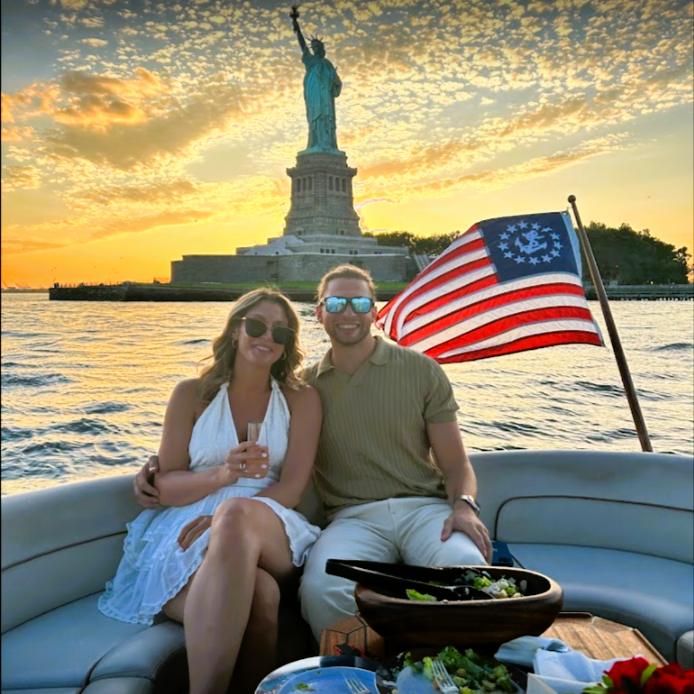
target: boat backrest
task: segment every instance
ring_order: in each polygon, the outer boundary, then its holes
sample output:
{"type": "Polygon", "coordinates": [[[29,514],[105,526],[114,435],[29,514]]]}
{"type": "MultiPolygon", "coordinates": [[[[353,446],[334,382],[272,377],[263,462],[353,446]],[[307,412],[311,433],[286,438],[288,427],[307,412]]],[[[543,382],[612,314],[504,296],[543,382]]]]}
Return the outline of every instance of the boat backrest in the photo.
{"type": "Polygon", "coordinates": [[[690,563],[694,563],[694,459],[688,456],[633,452],[567,451],[526,451],[475,452],[471,457],[478,481],[482,518],[495,539],[511,543],[563,544],[629,551],[690,563]]]}
{"type": "Polygon", "coordinates": [[[134,518],[141,510],[136,504],[132,490],[133,475],[126,474],[117,476],[61,485],[51,488],[2,497],[2,543],[1,547],[2,605],[1,628],[2,633],[30,619],[60,606],[104,589],[105,582],[113,577],[121,556],[126,522],[134,518]]]}

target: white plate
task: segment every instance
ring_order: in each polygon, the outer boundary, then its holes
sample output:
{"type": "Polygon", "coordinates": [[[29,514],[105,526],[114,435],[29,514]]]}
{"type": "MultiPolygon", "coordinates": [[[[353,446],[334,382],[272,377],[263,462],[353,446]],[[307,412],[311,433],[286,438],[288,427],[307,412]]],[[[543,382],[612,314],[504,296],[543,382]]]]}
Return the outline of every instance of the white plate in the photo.
{"type": "Polygon", "coordinates": [[[295,675],[282,686],[277,694],[303,694],[308,691],[314,694],[343,694],[350,694],[351,690],[346,682],[347,678],[354,680],[367,687],[370,694],[376,694],[375,673],[358,668],[337,666],[317,669],[295,675]]]}
{"type": "Polygon", "coordinates": [[[376,694],[377,690],[375,683],[374,674],[378,667],[378,663],[369,659],[350,656],[319,656],[304,659],[287,664],[274,671],[264,678],[256,690],[256,694],[278,694],[289,681],[296,678],[300,682],[299,674],[304,677],[302,681],[307,682],[308,673],[320,670],[340,668],[349,670],[356,669],[366,672],[371,678],[373,692],[376,694]]]}

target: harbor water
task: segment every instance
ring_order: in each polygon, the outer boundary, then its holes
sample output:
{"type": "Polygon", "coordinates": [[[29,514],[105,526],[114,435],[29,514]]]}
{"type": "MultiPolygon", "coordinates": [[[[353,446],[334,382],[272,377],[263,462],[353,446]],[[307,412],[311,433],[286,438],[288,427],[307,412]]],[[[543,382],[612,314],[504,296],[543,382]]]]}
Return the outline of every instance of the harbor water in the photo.
{"type": "MultiPolygon", "coordinates": [[[[220,333],[232,303],[155,303],[49,302],[47,294],[2,294],[2,494],[6,494],[87,478],[136,470],[157,449],[166,403],[176,382],[195,376],[198,362],[210,353],[211,339],[220,333]]],[[[610,344],[606,348],[571,344],[475,362],[444,366],[460,406],[458,421],[469,452],[502,449],[562,449],[641,450],[610,344]]],[[[611,305],[655,452],[694,454],[694,302],[620,301],[611,305]]],[[[298,303],[303,323],[302,340],[309,362],[319,358],[330,344],[315,318],[312,304],[298,303]]],[[[608,340],[598,302],[589,305],[608,340]]]]}

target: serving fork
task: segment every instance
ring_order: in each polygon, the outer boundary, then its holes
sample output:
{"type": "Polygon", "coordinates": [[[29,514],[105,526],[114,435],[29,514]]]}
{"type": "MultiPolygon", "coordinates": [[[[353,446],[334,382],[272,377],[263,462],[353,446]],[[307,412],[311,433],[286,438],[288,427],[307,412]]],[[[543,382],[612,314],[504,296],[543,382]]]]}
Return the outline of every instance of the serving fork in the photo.
{"type": "Polygon", "coordinates": [[[442,662],[438,660],[433,660],[432,667],[435,682],[439,690],[444,694],[459,694],[460,690],[458,686],[454,682],[442,662]]]}
{"type": "MultiPolygon", "coordinates": [[[[364,684],[354,678],[347,678],[346,676],[345,681],[349,689],[350,694],[372,694],[372,691],[364,684]]],[[[457,689],[455,694],[458,694],[457,689]]]]}

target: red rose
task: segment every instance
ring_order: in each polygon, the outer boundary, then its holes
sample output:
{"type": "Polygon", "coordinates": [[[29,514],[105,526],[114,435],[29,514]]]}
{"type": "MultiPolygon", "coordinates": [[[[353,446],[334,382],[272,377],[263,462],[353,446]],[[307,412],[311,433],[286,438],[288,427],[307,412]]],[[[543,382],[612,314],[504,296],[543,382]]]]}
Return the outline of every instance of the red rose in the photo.
{"type": "Polygon", "coordinates": [[[679,664],[672,664],[656,669],[649,679],[646,681],[644,690],[645,694],[694,694],[694,669],[683,670],[679,664]]]}
{"type": "Polygon", "coordinates": [[[606,674],[613,683],[612,687],[609,691],[619,691],[623,690],[627,691],[640,690],[641,677],[643,672],[649,667],[649,662],[645,659],[641,657],[638,657],[616,662],[606,674]]]}

